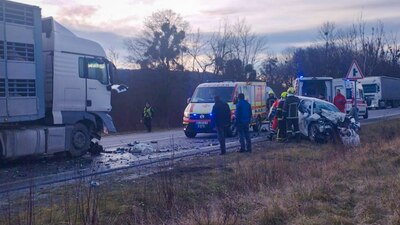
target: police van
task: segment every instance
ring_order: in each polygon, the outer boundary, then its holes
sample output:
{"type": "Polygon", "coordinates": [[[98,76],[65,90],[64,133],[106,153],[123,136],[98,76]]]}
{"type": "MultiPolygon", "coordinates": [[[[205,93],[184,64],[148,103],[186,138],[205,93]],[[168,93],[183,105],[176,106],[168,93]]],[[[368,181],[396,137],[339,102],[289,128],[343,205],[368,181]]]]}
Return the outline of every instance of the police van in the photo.
{"type": "Polygon", "coordinates": [[[215,128],[211,122],[212,116],[212,109],[214,105],[214,96],[219,96],[221,100],[227,102],[231,110],[231,126],[228,133],[228,136],[236,136],[237,132],[234,124],[236,107],[235,102],[239,93],[243,93],[245,95],[245,99],[251,104],[252,108],[253,116],[251,124],[253,131],[258,131],[261,129],[262,121],[267,117],[266,106],[266,82],[245,82],[223,81],[221,82],[209,82],[200,84],[195,90],[192,97],[188,99],[188,104],[184,112],[183,122],[185,135],[190,138],[194,137],[199,133],[214,133],[216,132],[215,128]]]}

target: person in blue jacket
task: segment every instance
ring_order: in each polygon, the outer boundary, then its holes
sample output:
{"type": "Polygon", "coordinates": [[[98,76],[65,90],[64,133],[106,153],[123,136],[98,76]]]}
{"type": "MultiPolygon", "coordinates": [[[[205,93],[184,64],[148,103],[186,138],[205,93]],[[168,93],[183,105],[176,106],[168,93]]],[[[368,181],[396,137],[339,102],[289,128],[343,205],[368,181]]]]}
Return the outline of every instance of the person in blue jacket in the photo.
{"type": "Polygon", "coordinates": [[[251,145],[251,141],[249,133],[249,127],[251,120],[252,116],[252,112],[251,105],[245,99],[244,93],[240,93],[238,96],[238,102],[236,105],[235,119],[236,125],[239,135],[239,139],[241,147],[239,151],[240,152],[251,152],[252,150],[251,145]]]}

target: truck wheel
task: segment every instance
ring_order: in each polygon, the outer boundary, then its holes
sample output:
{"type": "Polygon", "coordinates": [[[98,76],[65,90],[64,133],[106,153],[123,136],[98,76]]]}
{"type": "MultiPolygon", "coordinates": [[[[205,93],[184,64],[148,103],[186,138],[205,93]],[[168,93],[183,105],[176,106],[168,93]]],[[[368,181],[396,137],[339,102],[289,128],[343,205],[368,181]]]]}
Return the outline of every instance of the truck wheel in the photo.
{"type": "Polygon", "coordinates": [[[257,118],[256,124],[254,125],[253,126],[253,131],[255,132],[259,132],[261,129],[262,124],[261,119],[262,118],[257,118]]]}
{"type": "Polygon", "coordinates": [[[368,111],[367,109],[363,117],[364,119],[368,119],[368,111]]]}
{"type": "Polygon", "coordinates": [[[192,138],[196,137],[197,133],[195,132],[186,131],[184,132],[186,136],[186,137],[191,138],[192,138]]]}
{"type": "Polygon", "coordinates": [[[83,155],[86,154],[90,147],[91,139],[89,133],[89,129],[84,125],[80,123],[76,123],[78,124],[75,124],[73,129],[71,133],[71,146],[69,152],[68,152],[70,156],[74,157],[78,157],[83,155]]]}

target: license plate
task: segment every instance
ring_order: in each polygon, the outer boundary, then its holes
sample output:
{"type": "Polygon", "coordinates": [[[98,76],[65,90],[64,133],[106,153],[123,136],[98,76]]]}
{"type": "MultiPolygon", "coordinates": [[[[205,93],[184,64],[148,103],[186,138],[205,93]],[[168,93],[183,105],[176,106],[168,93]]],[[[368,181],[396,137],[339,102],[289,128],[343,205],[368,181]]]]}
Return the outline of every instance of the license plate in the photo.
{"type": "Polygon", "coordinates": [[[195,123],[198,125],[208,125],[208,122],[206,121],[199,121],[195,123]]]}
{"type": "Polygon", "coordinates": [[[198,129],[202,129],[206,128],[206,127],[208,124],[208,122],[202,121],[198,121],[200,122],[196,122],[196,124],[198,129]]]}

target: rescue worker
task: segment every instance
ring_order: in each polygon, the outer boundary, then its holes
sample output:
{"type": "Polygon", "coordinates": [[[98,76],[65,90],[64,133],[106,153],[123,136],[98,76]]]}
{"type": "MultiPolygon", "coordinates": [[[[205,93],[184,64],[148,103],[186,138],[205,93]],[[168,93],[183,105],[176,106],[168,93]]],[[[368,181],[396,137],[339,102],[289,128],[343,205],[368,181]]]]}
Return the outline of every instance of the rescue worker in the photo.
{"type": "Polygon", "coordinates": [[[270,111],[272,106],[277,99],[275,96],[275,94],[271,89],[268,94],[269,96],[266,103],[267,108],[267,112],[269,112],[270,111]]]}
{"type": "Polygon", "coordinates": [[[287,127],[286,131],[287,133],[287,137],[292,137],[294,133],[297,141],[300,141],[299,120],[298,113],[298,108],[300,103],[300,99],[296,96],[295,95],[295,89],[291,86],[287,91],[287,96],[283,107],[283,111],[286,122],[287,127]]]}
{"type": "Polygon", "coordinates": [[[249,131],[249,125],[251,121],[252,116],[252,112],[251,105],[245,99],[245,97],[243,93],[238,94],[238,101],[236,105],[235,117],[236,125],[239,135],[239,139],[241,147],[240,148],[239,152],[247,152],[251,153],[252,149],[251,145],[251,141],[249,131]]]}
{"type": "Polygon", "coordinates": [[[220,155],[222,155],[226,154],[225,138],[226,132],[230,125],[230,115],[231,117],[230,109],[229,105],[225,102],[221,100],[219,96],[215,96],[214,99],[215,103],[212,110],[212,121],[216,128],[218,140],[220,144],[220,148],[221,152],[220,155]]]}
{"type": "Polygon", "coordinates": [[[278,124],[277,109],[281,100],[285,98],[286,98],[286,92],[282,92],[281,94],[281,98],[280,99],[276,99],[274,103],[272,104],[270,112],[268,117],[271,125],[270,128],[271,128],[270,130],[269,139],[272,140],[273,136],[276,135],[276,134],[278,130],[278,124]]]}
{"type": "Polygon", "coordinates": [[[154,111],[148,102],[147,102],[144,108],[142,116],[142,120],[148,132],[151,132],[152,130],[152,119],[154,115],[154,111]]]}
{"type": "Polygon", "coordinates": [[[342,112],[345,113],[345,111],[346,99],[344,95],[342,95],[340,89],[337,89],[335,99],[334,97],[334,102],[333,102],[336,107],[342,112]]]}
{"type": "Polygon", "coordinates": [[[286,140],[286,123],[283,112],[283,109],[286,97],[287,97],[287,92],[282,92],[281,97],[278,104],[276,113],[277,123],[277,140],[278,142],[282,142],[286,140]]]}

